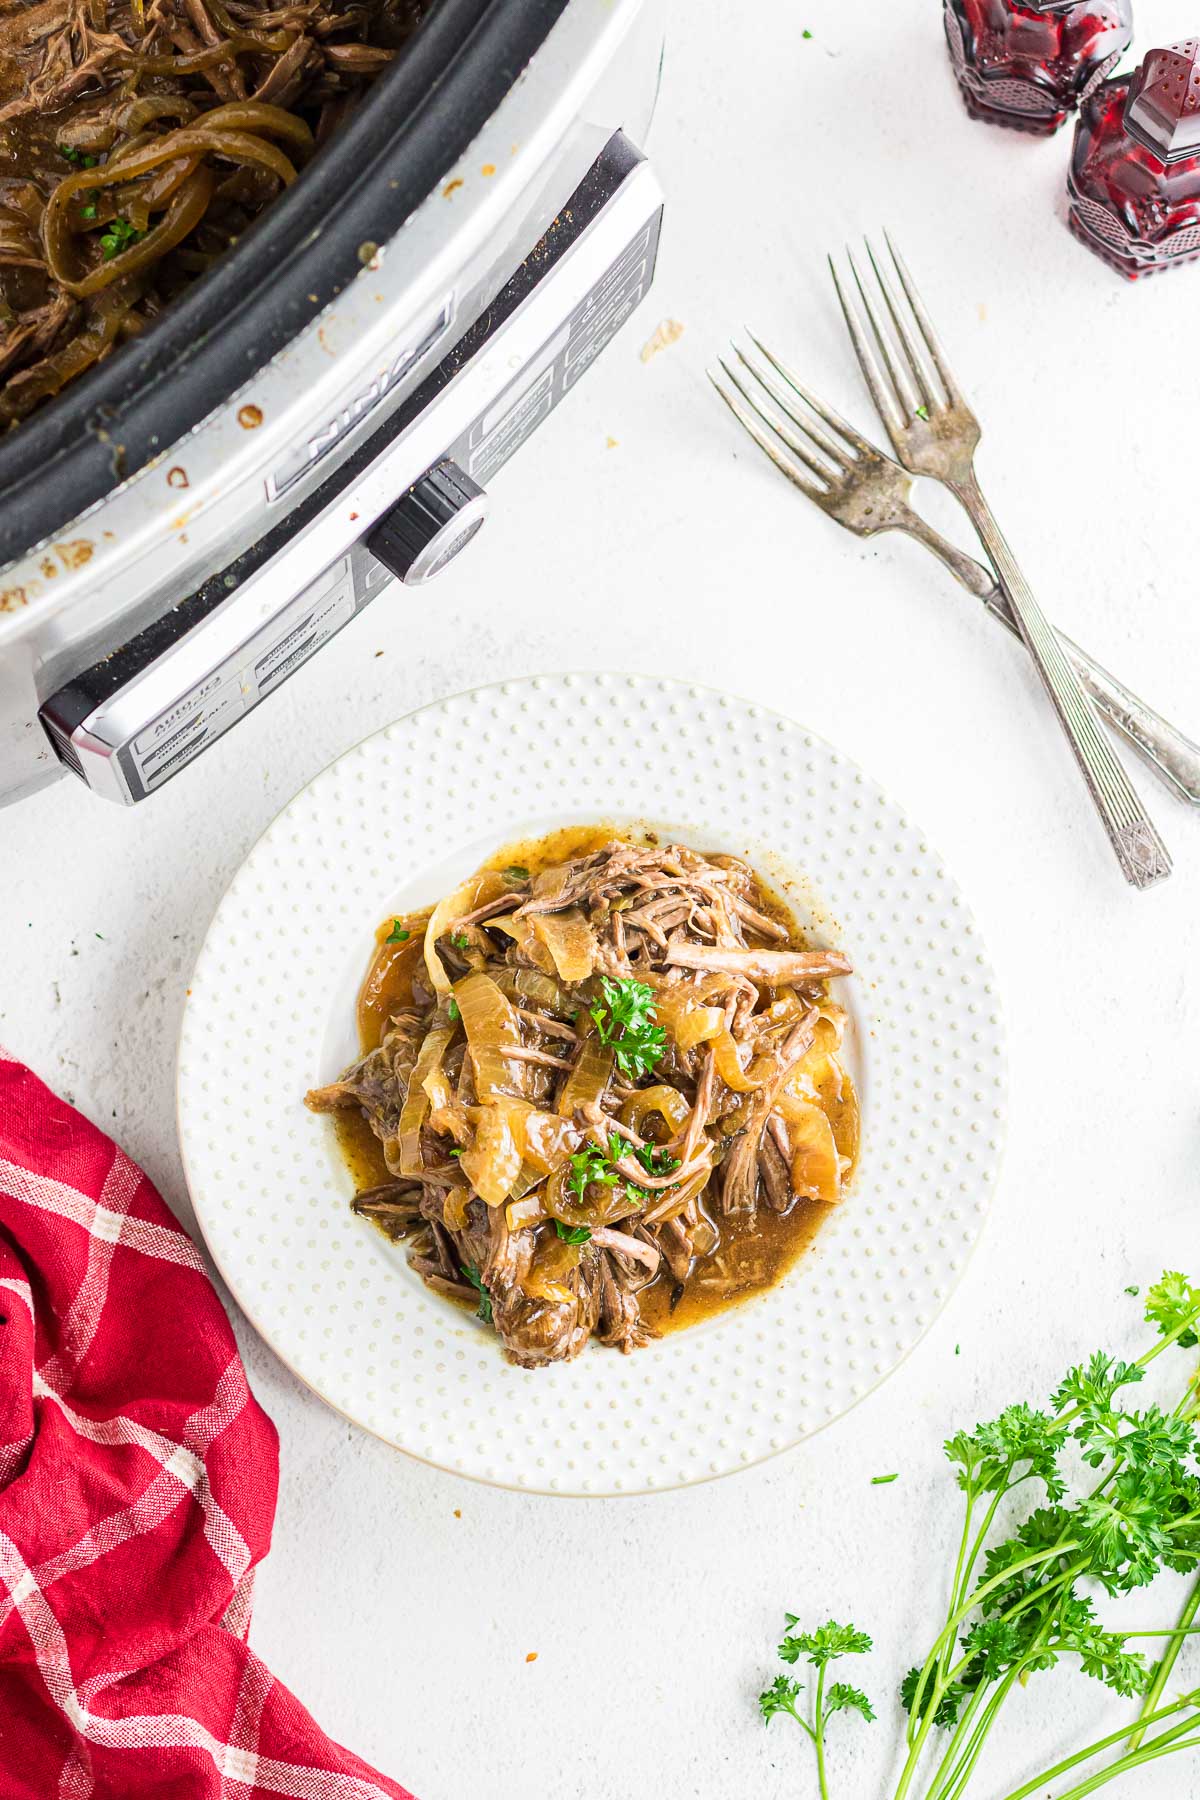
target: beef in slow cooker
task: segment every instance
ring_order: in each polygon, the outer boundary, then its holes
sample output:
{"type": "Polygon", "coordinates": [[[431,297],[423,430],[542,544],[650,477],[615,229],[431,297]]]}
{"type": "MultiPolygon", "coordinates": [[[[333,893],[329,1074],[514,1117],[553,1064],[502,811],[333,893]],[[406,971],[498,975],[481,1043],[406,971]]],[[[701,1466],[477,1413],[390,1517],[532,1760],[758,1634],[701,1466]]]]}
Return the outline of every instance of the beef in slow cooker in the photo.
{"type": "Polygon", "coordinates": [[[306,0],[270,7],[239,0],[0,0],[0,429],[10,428],[148,323],[231,246],[340,126],[371,83],[397,54],[434,0],[306,0]]]}

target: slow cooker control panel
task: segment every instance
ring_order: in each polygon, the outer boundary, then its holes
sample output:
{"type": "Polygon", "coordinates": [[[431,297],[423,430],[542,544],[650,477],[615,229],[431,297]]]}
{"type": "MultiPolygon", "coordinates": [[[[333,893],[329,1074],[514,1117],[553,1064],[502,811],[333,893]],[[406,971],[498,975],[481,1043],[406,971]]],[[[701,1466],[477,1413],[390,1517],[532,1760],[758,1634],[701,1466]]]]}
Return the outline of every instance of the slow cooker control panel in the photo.
{"type": "Polygon", "coordinates": [[[75,676],[43,702],[39,716],[63,765],[97,792],[124,805],[141,801],[178,773],[303,664],[395,578],[412,585],[431,580],[478,534],[489,507],[484,486],[565,396],[644,296],[653,278],[662,214],[662,194],[641,153],[617,132],[548,232],[475,325],[386,423],[248,551],[134,639],[75,676]]]}

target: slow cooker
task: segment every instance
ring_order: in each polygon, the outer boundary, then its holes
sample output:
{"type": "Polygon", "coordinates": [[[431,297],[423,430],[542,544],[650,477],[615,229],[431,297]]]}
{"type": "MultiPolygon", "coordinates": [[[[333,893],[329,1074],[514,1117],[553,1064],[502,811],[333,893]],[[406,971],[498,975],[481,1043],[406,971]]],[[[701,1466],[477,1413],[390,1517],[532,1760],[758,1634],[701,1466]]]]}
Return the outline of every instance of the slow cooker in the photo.
{"type": "Polygon", "coordinates": [[[106,799],[132,805],[157,791],[270,694],[394,579],[420,584],[438,573],[484,523],[490,479],[582,376],[645,294],[654,274],[662,195],[640,147],[656,98],[663,35],[654,0],[441,0],[398,61],[378,82],[350,123],[220,264],[141,335],[0,441],[0,801],[13,800],[68,772],[106,799]]]}

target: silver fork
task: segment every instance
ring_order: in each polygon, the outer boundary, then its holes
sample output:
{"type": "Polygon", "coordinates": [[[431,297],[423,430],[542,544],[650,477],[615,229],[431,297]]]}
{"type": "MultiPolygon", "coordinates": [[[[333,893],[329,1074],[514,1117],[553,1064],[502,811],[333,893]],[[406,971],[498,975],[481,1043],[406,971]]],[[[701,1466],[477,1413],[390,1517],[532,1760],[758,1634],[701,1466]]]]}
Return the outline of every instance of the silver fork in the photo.
{"type": "MultiPolygon", "coordinates": [[[[909,504],[913,480],[902,467],[807,389],[792,370],[747,327],[747,334],[765,363],[732,344],[742,372],[718,357],[724,380],[709,370],[709,379],[728,408],[777,468],[825,513],[854,534],[865,538],[896,529],[924,544],[1019,642],[1020,629],[994,574],[950,543],[909,504]],[[802,413],[797,398],[810,410],[802,413]]],[[[1200,748],[1060,631],[1059,636],[1084,685],[1108,721],[1172,792],[1195,805],[1200,805],[1200,748]]]]}
{"type": "Polygon", "coordinates": [[[895,272],[909,306],[902,309],[869,244],[866,249],[895,335],[888,334],[851,257],[850,266],[870,329],[870,338],[831,261],[830,268],[859,362],[897,458],[907,470],[942,482],[963,504],[1004,587],[1023,638],[1038,669],[1128,883],[1142,889],[1170,874],[1171,858],[1100,725],[1097,714],[1055,632],[1036,599],[999,528],[976,478],[973,459],[982,431],[951,370],[934,327],[896,248],[887,240],[895,272]]]}

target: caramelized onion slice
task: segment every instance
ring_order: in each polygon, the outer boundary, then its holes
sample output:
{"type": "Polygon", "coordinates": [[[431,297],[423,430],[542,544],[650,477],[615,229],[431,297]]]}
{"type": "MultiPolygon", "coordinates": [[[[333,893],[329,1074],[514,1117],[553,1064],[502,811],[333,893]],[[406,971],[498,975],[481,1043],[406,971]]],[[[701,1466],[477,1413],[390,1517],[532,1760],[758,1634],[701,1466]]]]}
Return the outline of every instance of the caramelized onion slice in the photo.
{"type": "Polygon", "coordinates": [[[748,1093],[762,1086],[771,1069],[770,1059],[762,1059],[765,1069],[758,1063],[752,1064],[749,1070],[743,1069],[733,1038],[724,1026],[712,1042],[712,1051],[718,1075],[728,1088],[735,1092],[748,1093]]]}
{"type": "Polygon", "coordinates": [[[691,1116],[691,1109],[683,1094],[677,1089],[665,1083],[638,1090],[622,1107],[619,1114],[621,1122],[644,1138],[643,1121],[651,1115],[660,1115],[670,1127],[670,1137],[682,1131],[691,1116]]]}
{"type": "Polygon", "coordinates": [[[717,1007],[698,1006],[689,1009],[680,1017],[674,1035],[679,1048],[686,1051],[702,1043],[711,1041],[720,1035],[725,1025],[725,1009],[717,1007]]]}
{"type": "Polygon", "coordinates": [[[530,1194],[544,1180],[544,1171],[526,1157],[522,1162],[520,1170],[512,1189],[512,1200],[519,1200],[530,1194]]]}
{"type": "Polygon", "coordinates": [[[485,922],[487,930],[499,930],[515,940],[520,938],[523,931],[524,921],[519,920],[515,914],[503,914],[490,917],[485,922]]]}
{"type": "Polygon", "coordinates": [[[852,1086],[846,1079],[837,1054],[843,1038],[846,1016],[841,1009],[827,1003],[822,1006],[816,1023],[812,1045],[788,1077],[786,1089],[800,1097],[813,1100],[823,1096],[838,1102],[852,1086]]]}
{"type": "Polygon", "coordinates": [[[578,1107],[587,1104],[601,1102],[612,1076],[615,1058],[613,1049],[601,1044],[597,1035],[593,1034],[584,1039],[575,1065],[565,1085],[559,1104],[559,1112],[564,1118],[572,1119],[578,1107]]]}
{"type": "Polygon", "coordinates": [[[422,1084],[430,1105],[428,1120],[429,1127],[437,1135],[451,1138],[460,1147],[470,1146],[473,1137],[466,1110],[456,1097],[445,1071],[439,1067],[426,1077],[422,1084]]]}
{"type": "Polygon", "coordinates": [[[444,1001],[449,997],[452,984],[436,950],[436,944],[455,923],[505,890],[503,877],[490,872],[472,877],[439,902],[429,917],[424,940],[424,955],[429,978],[435,993],[444,1001]]]}
{"type": "Polygon", "coordinates": [[[531,1194],[521,1198],[511,1199],[506,1205],[505,1211],[506,1221],[510,1234],[520,1230],[538,1223],[546,1216],[539,1196],[531,1194]]]}
{"type": "Polygon", "coordinates": [[[543,1175],[551,1173],[579,1149],[582,1138],[581,1132],[570,1120],[560,1115],[531,1109],[524,1119],[525,1133],[524,1153],[527,1161],[543,1175]]]}
{"type": "Polygon", "coordinates": [[[271,31],[260,29],[251,30],[244,26],[240,26],[233,20],[220,0],[206,0],[206,9],[224,34],[231,38],[243,31],[257,46],[277,52],[285,52],[292,41],[289,32],[282,30],[271,31]]]}
{"type": "Polygon", "coordinates": [[[421,1133],[429,1116],[430,1102],[424,1084],[438,1070],[454,1036],[454,1027],[446,1026],[433,1028],[427,1033],[410,1076],[405,1101],[398,1124],[399,1166],[394,1172],[411,1179],[419,1179],[425,1174],[421,1146],[421,1133]]]}
{"type": "Polygon", "coordinates": [[[48,265],[53,275],[67,291],[77,297],[87,297],[155,263],[187,235],[206,213],[213,187],[213,176],[203,165],[192,170],[175,189],[160,221],[136,243],[81,275],[64,260],[64,234],[58,227],[59,214],[51,225],[51,209],[61,190],[57,189],[47,206],[44,224],[44,239],[48,265]]]}
{"type": "Polygon", "coordinates": [[[446,1226],[450,1231],[461,1232],[466,1226],[471,1195],[469,1188],[457,1187],[447,1191],[443,1205],[443,1219],[446,1226]]]}
{"type": "Polygon", "coordinates": [[[208,129],[254,133],[281,138],[305,148],[313,146],[313,134],[304,120],[296,114],[268,102],[247,99],[232,101],[203,114],[203,125],[208,129]]]}
{"type": "Polygon", "coordinates": [[[707,997],[689,982],[675,989],[667,988],[659,991],[655,1000],[655,1012],[658,1022],[663,1025],[680,1050],[686,1051],[717,1036],[725,1024],[724,1008],[706,1004],[707,997]]]}
{"type": "Polygon", "coordinates": [[[475,1127],[475,1139],[471,1148],[464,1151],[460,1159],[460,1167],[476,1193],[491,1207],[499,1206],[509,1197],[521,1166],[522,1152],[518,1137],[519,1123],[503,1105],[483,1105],[469,1110],[469,1116],[475,1127]]]}
{"type": "Polygon", "coordinates": [[[488,929],[498,929],[514,940],[521,953],[532,961],[545,979],[552,979],[557,972],[555,962],[543,938],[535,927],[535,919],[514,914],[506,914],[490,918],[486,922],[488,929]]]}
{"type": "Polygon", "coordinates": [[[841,1198],[841,1164],[830,1121],[821,1108],[785,1094],[780,1096],[778,1109],[786,1119],[792,1154],[792,1187],[797,1196],[831,1204],[841,1198]]]}
{"type": "Polygon", "coordinates": [[[436,944],[453,922],[471,910],[478,883],[473,877],[441,900],[429,916],[424,935],[424,958],[431,986],[440,999],[444,1001],[450,994],[453,985],[436,950],[436,944]]]}
{"type": "MultiPolygon", "coordinates": [[[[465,977],[453,986],[453,997],[460,1011],[469,1046],[475,1074],[476,1092],[481,1102],[500,1096],[518,1096],[517,1064],[507,1062],[503,1054],[504,1048],[520,1048],[521,1042],[520,1025],[515,1009],[492,978],[480,971],[465,977]]],[[[440,967],[440,960],[435,954],[433,959],[440,967]]],[[[436,911],[429,930],[438,917],[436,911]]]]}
{"type": "MultiPolygon", "coordinates": [[[[195,104],[182,94],[148,94],[133,97],[119,108],[115,116],[120,129],[130,135],[140,132],[152,121],[171,116],[180,122],[188,122],[195,118],[197,111],[195,104]]],[[[89,143],[80,144],[79,148],[90,149],[97,147],[89,143]]],[[[111,148],[112,139],[110,135],[109,142],[98,147],[105,149],[111,148]]]]}
{"type": "Polygon", "coordinates": [[[549,952],[559,979],[574,985],[587,980],[593,973],[598,953],[598,943],[592,927],[579,908],[570,908],[559,913],[533,915],[531,921],[533,932],[549,952]]]}
{"type": "MultiPolygon", "coordinates": [[[[579,1005],[556,980],[536,969],[517,967],[497,971],[496,979],[510,999],[564,1020],[570,1019],[578,1013],[579,1005]]],[[[504,921],[488,921],[489,924],[504,921]]]]}
{"type": "Polygon", "coordinates": [[[206,212],[213,189],[213,177],[201,160],[211,154],[238,164],[262,167],[287,186],[296,178],[296,168],[280,148],[266,138],[235,130],[212,128],[213,113],[200,125],[186,126],[114,154],[105,165],[76,171],[58,184],[46,203],[42,224],[43,244],[50,273],[69,292],[79,297],[94,293],[127,275],[156,262],[192,230],[206,212]],[[173,194],[163,220],[136,244],[84,272],[78,265],[68,207],[78,193],[103,190],[184,158],[197,165],[173,194]]]}
{"type": "Polygon", "coordinates": [[[545,1236],[538,1245],[529,1269],[521,1282],[522,1290],[528,1298],[562,1304],[572,1300],[574,1294],[569,1280],[581,1258],[582,1248],[555,1237],[545,1236]]]}

